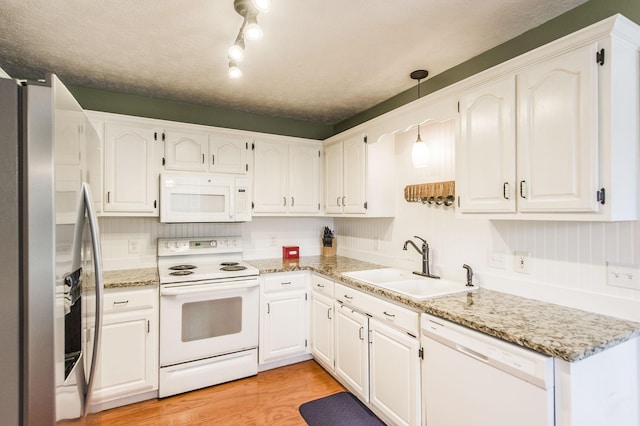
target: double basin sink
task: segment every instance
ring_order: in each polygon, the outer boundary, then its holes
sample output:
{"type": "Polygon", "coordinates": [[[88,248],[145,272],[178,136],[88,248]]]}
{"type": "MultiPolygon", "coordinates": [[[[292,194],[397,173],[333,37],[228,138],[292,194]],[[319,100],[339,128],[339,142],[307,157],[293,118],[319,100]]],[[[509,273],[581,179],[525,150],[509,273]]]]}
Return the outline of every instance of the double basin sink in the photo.
{"type": "Polygon", "coordinates": [[[406,270],[395,268],[383,268],[379,269],[374,269],[342,273],[344,277],[353,279],[378,287],[408,296],[415,299],[425,299],[465,291],[476,289],[477,287],[468,287],[463,283],[453,281],[444,279],[438,279],[423,277],[406,270]]]}

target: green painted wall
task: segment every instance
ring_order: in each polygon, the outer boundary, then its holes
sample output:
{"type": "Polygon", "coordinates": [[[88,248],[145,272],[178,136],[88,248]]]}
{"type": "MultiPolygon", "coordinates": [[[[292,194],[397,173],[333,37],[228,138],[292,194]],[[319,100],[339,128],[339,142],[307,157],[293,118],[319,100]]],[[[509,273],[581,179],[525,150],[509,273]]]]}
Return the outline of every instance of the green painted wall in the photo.
{"type": "MultiPolygon", "coordinates": [[[[415,87],[403,92],[375,106],[333,126],[293,119],[279,118],[227,109],[144,97],[81,87],[71,86],[70,89],[81,105],[86,109],[190,123],[323,140],[415,100],[415,87]]],[[[517,37],[427,80],[421,84],[421,93],[429,94],[542,45],[617,13],[621,13],[630,19],[640,24],[640,0],[591,0],[586,3],[517,37]]]]}
{"type": "Polygon", "coordinates": [[[158,99],[75,86],[70,86],[69,89],[84,109],[130,115],[142,117],[221,127],[322,140],[332,135],[333,130],[332,126],[293,119],[280,118],[215,107],[158,99]]]}
{"type": "MultiPolygon", "coordinates": [[[[640,0],[591,0],[523,34],[477,56],[465,62],[421,83],[421,95],[429,94],[540,46],[613,15],[619,13],[640,25],[640,0]]],[[[334,135],[406,104],[416,99],[416,91],[414,87],[385,101],[334,126],[334,135]]]]}

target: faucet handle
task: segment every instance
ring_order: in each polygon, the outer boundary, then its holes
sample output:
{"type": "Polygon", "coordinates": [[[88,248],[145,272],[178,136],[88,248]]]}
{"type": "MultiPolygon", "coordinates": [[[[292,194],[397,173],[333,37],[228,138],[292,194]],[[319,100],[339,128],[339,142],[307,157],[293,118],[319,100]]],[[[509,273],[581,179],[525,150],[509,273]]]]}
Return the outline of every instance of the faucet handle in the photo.
{"type": "Polygon", "coordinates": [[[414,236],[414,238],[416,238],[420,240],[424,243],[426,243],[426,240],[418,236],[414,236]]]}

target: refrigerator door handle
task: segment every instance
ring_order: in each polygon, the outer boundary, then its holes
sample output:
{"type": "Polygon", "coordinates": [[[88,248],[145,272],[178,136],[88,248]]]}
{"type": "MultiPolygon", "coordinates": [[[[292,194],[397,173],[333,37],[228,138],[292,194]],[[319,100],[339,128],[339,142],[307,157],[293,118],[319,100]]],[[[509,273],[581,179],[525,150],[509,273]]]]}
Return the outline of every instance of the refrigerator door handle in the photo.
{"type": "Polygon", "coordinates": [[[95,305],[95,324],[91,363],[88,375],[86,392],[85,397],[84,412],[85,416],[88,412],[94,385],[100,347],[100,341],[102,332],[103,310],[103,296],[104,290],[103,279],[102,258],[99,231],[97,217],[94,210],[93,201],[89,185],[86,183],[82,183],[82,195],[88,219],[93,255],[96,290],[95,305]]]}

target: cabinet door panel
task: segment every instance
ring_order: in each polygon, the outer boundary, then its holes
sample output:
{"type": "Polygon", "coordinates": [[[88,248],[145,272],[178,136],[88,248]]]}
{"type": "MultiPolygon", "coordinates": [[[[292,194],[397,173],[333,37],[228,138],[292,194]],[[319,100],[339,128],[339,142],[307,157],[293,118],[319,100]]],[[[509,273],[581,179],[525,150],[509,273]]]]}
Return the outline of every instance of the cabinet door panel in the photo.
{"type": "Polygon", "coordinates": [[[165,133],[166,142],[165,149],[165,169],[170,170],[203,171],[207,171],[208,165],[206,161],[208,150],[208,136],[205,134],[181,132],[167,130],[165,133]]]}
{"type": "Polygon", "coordinates": [[[372,404],[381,410],[398,425],[420,425],[421,400],[420,385],[420,360],[418,356],[419,341],[395,329],[389,327],[375,319],[370,319],[371,338],[370,359],[370,400],[372,404]]]}
{"type": "Polygon", "coordinates": [[[302,292],[290,292],[265,295],[266,309],[264,339],[260,348],[263,352],[262,361],[269,361],[290,356],[306,353],[306,294],[302,292]]]}
{"type": "Polygon", "coordinates": [[[523,70],[518,77],[519,116],[518,129],[518,207],[520,211],[597,211],[596,192],[598,188],[598,164],[597,65],[594,59],[598,47],[595,43],[523,70]]]}
{"type": "Polygon", "coordinates": [[[289,145],[289,212],[306,213],[315,213],[319,212],[320,161],[321,161],[319,148],[315,147],[297,146],[289,145]]]}
{"type": "Polygon", "coordinates": [[[325,171],[324,176],[325,182],[324,195],[324,205],[326,213],[342,213],[343,209],[342,205],[343,189],[343,158],[342,143],[336,143],[325,148],[325,171]]]}
{"type": "Polygon", "coordinates": [[[287,189],[288,163],[288,146],[284,144],[259,141],[255,143],[254,187],[254,195],[255,205],[254,212],[259,213],[284,213],[288,210],[287,189]]]}
{"type": "Polygon", "coordinates": [[[158,175],[155,171],[154,164],[156,149],[153,137],[153,131],[150,127],[146,127],[122,124],[106,123],[105,128],[105,199],[104,210],[116,212],[134,212],[157,213],[158,185],[158,175]]]}
{"type": "Polygon", "coordinates": [[[311,307],[311,322],[310,326],[311,330],[311,351],[315,358],[333,370],[334,356],[334,312],[333,299],[313,292],[311,307]]]}
{"type": "Polygon", "coordinates": [[[335,372],[351,390],[368,402],[369,398],[369,363],[368,358],[369,354],[368,333],[368,317],[336,302],[335,307],[336,320],[335,359],[335,372]]]}
{"type": "Polygon", "coordinates": [[[228,138],[216,136],[214,135],[209,144],[209,150],[210,156],[209,160],[210,164],[209,168],[211,172],[221,173],[248,174],[248,165],[247,161],[248,153],[248,145],[246,141],[240,139],[236,140],[228,138]]]}
{"type": "Polygon", "coordinates": [[[458,164],[456,189],[460,198],[460,210],[467,212],[514,212],[516,207],[514,190],[515,186],[516,137],[515,124],[515,75],[470,90],[461,97],[460,105],[461,111],[461,133],[458,154],[458,164]]]}
{"type": "Polygon", "coordinates": [[[344,213],[367,213],[364,206],[366,195],[366,152],[367,146],[364,142],[361,137],[358,137],[344,142],[343,164],[344,188],[344,213]]]}

